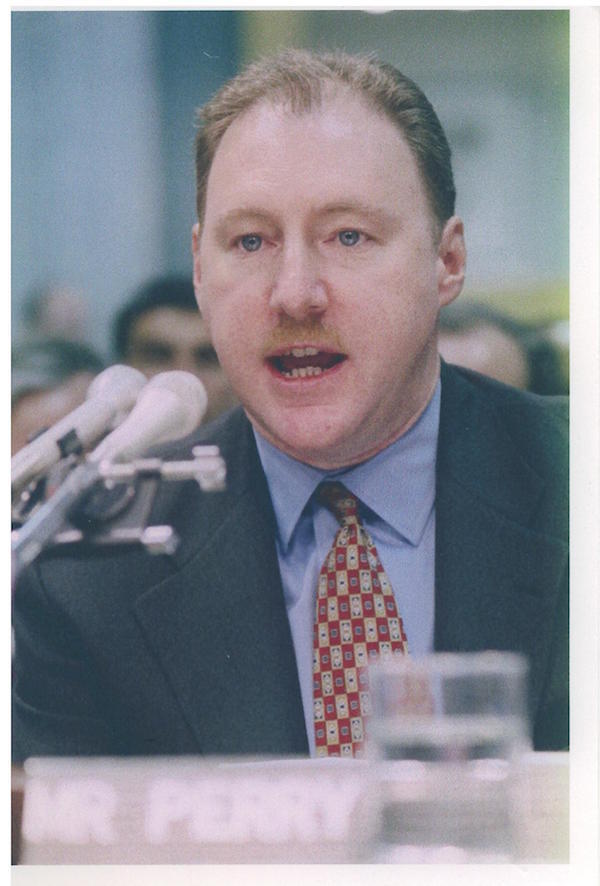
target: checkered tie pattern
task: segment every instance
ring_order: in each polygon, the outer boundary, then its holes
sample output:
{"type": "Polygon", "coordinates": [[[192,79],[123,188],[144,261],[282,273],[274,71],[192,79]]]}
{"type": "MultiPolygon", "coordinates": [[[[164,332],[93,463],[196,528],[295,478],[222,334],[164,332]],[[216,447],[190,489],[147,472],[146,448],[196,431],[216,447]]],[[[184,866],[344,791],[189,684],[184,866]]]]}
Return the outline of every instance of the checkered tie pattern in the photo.
{"type": "Polygon", "coordinates": [[[340,524],[331,548],[320,571],[318,582],[313,647],[313,693],[316,751],[317,756],[362,757],[365,750],[365,725],[370,709],[368,672],[367,665],[375,659],[408,653],[407,639],[390,584],[370,535],[358,520],[359,500],[339,483],[323,483],[317,493],[322,502],[333,512],[340,524]]]}

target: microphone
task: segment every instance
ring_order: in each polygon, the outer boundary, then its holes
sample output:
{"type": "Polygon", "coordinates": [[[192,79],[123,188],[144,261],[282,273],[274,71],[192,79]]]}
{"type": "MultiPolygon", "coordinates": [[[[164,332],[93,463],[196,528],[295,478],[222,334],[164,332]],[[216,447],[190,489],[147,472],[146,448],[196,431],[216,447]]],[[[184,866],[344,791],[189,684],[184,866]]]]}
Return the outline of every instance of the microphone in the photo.
{"type": "Polygon", "coordinates": [[[85,492],[102,477],[100,461],[122,461],[137,457],[154,445],[183,437],[192,432],[200,422],[207,407],[207,397],[203,384],[194,376],[184,371],[172,371],[158,374],[144,386],[130,415],[88,455],[83,463],[77,466],[54,494],[24,526],[12,534],[13,580],[23,567],[34,560],[44,547],[60,529],[72,508],[85,492]]]}
{"type": "Polygon", "coordinates": [[[14,492],[26,485],[30,480],[44,472],[71,452],[83,449],[94,443],[107,431],[115,427],[133,407],[141,390],[146,384],[146,377],[139,371],[126,365],[112,365],[97,375],[88,388],[85,402],[60,420],[15,454],[11,460],[11,485],[14,492]]]}
{"type": "Polygon", "coordinates": [[[198,427],[207,409],[207,395],[203,384],[197,377],[187,372],[175,370],[156,375],[148,382],[139,395],[136,405],[122,424],[115,430],[106,436],[88,456],[88,461],[97,462],[104,460],[124,461],[141,456],[150,447],[186,436],[198,427]]]}

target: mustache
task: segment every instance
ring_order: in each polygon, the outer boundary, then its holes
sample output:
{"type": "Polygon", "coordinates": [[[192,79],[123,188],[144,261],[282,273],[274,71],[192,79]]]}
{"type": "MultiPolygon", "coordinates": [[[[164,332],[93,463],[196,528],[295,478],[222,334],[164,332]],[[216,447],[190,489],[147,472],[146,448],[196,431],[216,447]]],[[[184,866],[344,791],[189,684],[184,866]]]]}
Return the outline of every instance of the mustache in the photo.
{"type": "Polygon", "coordinates": [[[319,349],[345,353],[345,349],[337,331],[316,319],[301,322],[297,322],[289,318],[282,318],[278,326],[271,331],[262,347],[263,357],[281,348],[290,348],[299,344],[309,344],[319,349]]]}

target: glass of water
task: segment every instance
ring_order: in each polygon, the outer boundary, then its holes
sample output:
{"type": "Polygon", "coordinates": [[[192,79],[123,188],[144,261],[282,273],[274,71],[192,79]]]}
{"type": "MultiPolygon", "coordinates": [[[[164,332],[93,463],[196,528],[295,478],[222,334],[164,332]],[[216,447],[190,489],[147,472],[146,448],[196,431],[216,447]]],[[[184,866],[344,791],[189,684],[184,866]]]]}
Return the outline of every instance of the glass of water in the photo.
{"type": "Polygon", "coordinates": [[[373,788],[367,801],[366,839],[361,844],[365,860],[373,862],[480,863],[518,860],[520,830],[517,761],[530,746],[527,710],[527,665],[524,658],[513,653],[484,652],[480,653],[440,653],[417,659],[401,657],[379,662],[370,668],[372,713],[368,725],[368,749],[374,764],[373,788]]]}

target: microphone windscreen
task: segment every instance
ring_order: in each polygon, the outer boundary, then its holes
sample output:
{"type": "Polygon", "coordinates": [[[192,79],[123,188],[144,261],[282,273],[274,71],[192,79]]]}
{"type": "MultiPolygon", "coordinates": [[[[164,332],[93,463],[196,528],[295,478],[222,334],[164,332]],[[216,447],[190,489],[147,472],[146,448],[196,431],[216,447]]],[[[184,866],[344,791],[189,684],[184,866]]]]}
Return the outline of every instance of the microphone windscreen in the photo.
{"type": "Polygon", "coordinates": [[[122,461],[141,456],[151,447],[186,436],[198,427],[206,411],[207,405],[207,394],[201,381],[190,373],[175,370],[157,375],[149,381],[140,394],[135,406],[124,422],[95,448],[88,458],[93,461],[103,460],[122,461]]]}
{"type": "Polygon", "coordinates": [[[59,442],[69,434],[73,434],[84,449],[95,442],[104,434],[120,423],[135,404],[140,393],[147,381],[143,374],[132,367],[117,364],[109,367],[95,377],[88,388],[85,402],[69,413],[13,456],[11,460],[11,482],[14,488],[19,488],[60,460],[63,455],[59,442]]]}

